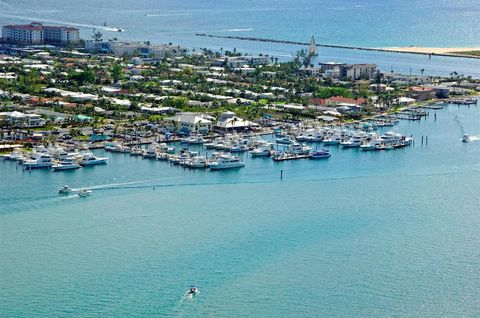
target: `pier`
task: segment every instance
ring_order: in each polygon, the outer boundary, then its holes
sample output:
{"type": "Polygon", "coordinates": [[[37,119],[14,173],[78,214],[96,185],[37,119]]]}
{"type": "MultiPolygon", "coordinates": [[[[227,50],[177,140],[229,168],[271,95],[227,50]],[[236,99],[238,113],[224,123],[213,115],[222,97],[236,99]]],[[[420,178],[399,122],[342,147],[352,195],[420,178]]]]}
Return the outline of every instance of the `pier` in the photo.
{"type": "MultiPolygon", "coordinates": [[[[369,51],[389,53],[409,54],[418,55],[424,55],[429,57],[434,56],[452,57],[459,58],[463,58],[480,59],[480,56],[466,55],[458,54],[454,53],[414,52],[406,50],[394,50],[386,48],[377,48],[354,46],[344,45],[326,44],[322,44],[314,43],[318,47],[354,50],[369,51]]],[[[262,42],[284,44],[304,46],[310,46],[312,43],[287,40],[282,40],[265,38],[251,37],[234,36],[222,35],[218,35],[203,33],[196,33],[195,35],[197,36],[213,38],[224,39],[247,41],[262,42]]]]}

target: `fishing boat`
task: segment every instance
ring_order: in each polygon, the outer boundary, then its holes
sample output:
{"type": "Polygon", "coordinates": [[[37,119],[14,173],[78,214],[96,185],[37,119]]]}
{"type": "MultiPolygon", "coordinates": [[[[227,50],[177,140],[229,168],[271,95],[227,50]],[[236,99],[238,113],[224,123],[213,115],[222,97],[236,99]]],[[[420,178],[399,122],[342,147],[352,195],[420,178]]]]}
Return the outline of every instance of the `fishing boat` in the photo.
{"type": "Polygon", "coordinates": [[[66,157],[61,161],[53,165],[52,168],[55,171],[70,170],[77,169],[81,167],[76,161],[74,157],[66,157]]]}
{"type": "Polygon", "coordinates": [[[463,139],[462,137],[462,142],[466,143],[469,142],[470,142],[470,138],[468,134],[464,134],[463,139]]]}
{"type": "Polygon", "coordinates": [[[80,165],[84,166],[88,166],[102,164],[106,164],[108,160],[108,158],[102,157],[96,157],[93,153],[89,152],[85,152],[84,154],[83,152],[83,157],[81,161],[80,160],[80,165]]]}
{"type": "Polygon", "coordinates": [[[317,151],[312,152],[309,156],[310,159],[322,159],[331,157],[331,154],[329,150],[322,149],[317,151]]]}
{"type": "Polygon", "coordinates": [[[33,169],[48,168],[52,167],[53,163],[51,155],[50,155],[46,153],[36,153],[33,158],[25,160],[24,160],[22,164],[25,169],[33,169]]]}

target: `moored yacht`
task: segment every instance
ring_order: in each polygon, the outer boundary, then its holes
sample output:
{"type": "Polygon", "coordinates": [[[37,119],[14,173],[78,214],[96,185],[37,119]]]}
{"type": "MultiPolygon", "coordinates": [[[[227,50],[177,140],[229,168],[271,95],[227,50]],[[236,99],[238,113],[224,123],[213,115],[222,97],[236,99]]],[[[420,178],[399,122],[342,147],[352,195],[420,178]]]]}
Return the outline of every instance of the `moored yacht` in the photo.
{"type": "Polygon", "coordinates": [[[329,150],[322,149],[317,151],[312,152],[309,156],[310,159],[320,159],[327,158],[331,157],[331,154],[329,150]]]}
{"type": "Polygon", "coordinates": [[[88,166],[93,165],[103,164],[107,163],[108,159],[109,158],[101,157],[96,157],[93,153],[89,152],[85,152],[87,153],[83,153],[83,158],[80,162],[80,165],[84,166],[88,166]]]}
{"type": "Polygon", "coordinates": [[[360,147],[362,142],[362,136],[358,135],[356,135],[345,141],[340,142],[340,144],[343,148],[347,148],[360,147]]]}
{"type": "Polygon", "coordinates": [[[66,157],[61,161],[53,165],[52,168],[54,171],[67,170],[77,169],[81,167],[76,161],[74,157],[66,157]]]}
{"type": "Polygon", "coordinates": [[[238,156],[226,155],[221,155],[217,160],[209,164],[210,171],[211,170],[219,170],[236,168],[240,168],[245,166],[245,165],[240,159],[238,156]]]}
{"type": "Polygon", "coordinates": [[[34,157],[30,159],[24,160],[22,164],[23,165],[25,169],[33,169],[44,168],[48,168],[52,167],[53,163],[52,158],[49,154],[45,153],[36,153],[38,154],[34,154],[34,157]]]}

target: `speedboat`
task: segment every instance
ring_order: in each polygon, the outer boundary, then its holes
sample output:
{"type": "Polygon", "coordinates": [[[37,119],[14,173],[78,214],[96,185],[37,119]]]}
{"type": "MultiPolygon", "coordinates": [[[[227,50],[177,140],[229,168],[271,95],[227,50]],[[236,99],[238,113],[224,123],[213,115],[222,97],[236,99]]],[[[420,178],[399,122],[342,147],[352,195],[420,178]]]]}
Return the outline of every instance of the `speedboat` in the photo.
{"type": "Polygon", "coordinates": [[[77,169],[81,167],[77,162],[76,162],[74,157],[67,157],[58,163],[53,165],[52,168],[54,171],[67,170],[77,169]]]}
{"type": "Polygon", "coordinates": [[[58,193],[61,194],[68,194],[72,192],[73,190],[70,186],[66,185],[62,186],[62,187],[58,189],[58,193]]]}
{"type": "Polygon", "coordinates": [[[464,143],[470,142],[470,138],[468,134],[464,134],[463,139],[462,137],[462,142],[466,142],[464,143]]]}
{"type": "Polygon", "coordinates": [[[92,193],[92,191],[88,189],[82,189],[77,192],[77,193],[79,197],[87,197],[91,195],[92,193]]]}
{"type": "Polygon", "coordinates": [[[83,154],[83,157],[80,163],[83,166],[88,166],[92,165],[103,164],[107,163],[108,159],[109,158],[101,157],[96,157],[93,153],[89,152],[83,154]]]}
{"type": "Polygon", "coordinates": [[[186,295],[189,296],[195,296],[199,294],[200,293],[198,289],[198,288],[194,287],[196,286],[192,286],[187,290],[186,295]]]}
{"type": "Polygon", "coordinates": [[[322,149],[322,150],[312,152],[309,156],[310,159],[318,159],[329,158],[331,155],[330,151],[322,149]]]}
{"type": "Polygon", "coordinates": [[[244,162],[242,162],[238,156],[226,155],[221,155],[216,161],[212,162],[209,166],[210,170],[219,170],[235,168],[240,168],[245,166],[244,162]]]}
{"type": "Polygon", "coordinates": [[[50,168],[53,164],[52,158],[49,154],[43,153],[37,153],[30,159],[24,160],[22,164],[23,165],[25,169],[50,168]]]}
{"type": "Polygon", "coordinates": [[[279,144],[292,144],[294,142],[290,137],[286,136],[281,136],[283,137],[276,138],[276,142],[279,144]]]}

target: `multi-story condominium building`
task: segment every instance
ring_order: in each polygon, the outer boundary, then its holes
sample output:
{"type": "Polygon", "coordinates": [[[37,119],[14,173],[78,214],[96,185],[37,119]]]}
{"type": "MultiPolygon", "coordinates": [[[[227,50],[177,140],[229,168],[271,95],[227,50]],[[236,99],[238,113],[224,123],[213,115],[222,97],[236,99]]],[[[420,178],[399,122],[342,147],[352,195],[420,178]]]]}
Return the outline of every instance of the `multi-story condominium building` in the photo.
{"type": "Polygon", "coordinates": [[[27,45],[48,44],[65,44],[76,43],[80,40],[79,31],[77,28],[62,26],[47,26],[40,23],[34,23],[36,22],[26,25],[7,25],[2,27],[2,41],[6,43],[27,45]]]}
{"type": "Polygon", "coordinates": [[[91,52],[110,54],[122,57],[127,57],[138,56],[144,58],[160,58],[181,56],[187,52],[187,49],[179,46],[171,45],[152,45],[148,42],[133,42],[111,41],[89,41],[85,43],[85,50],[91,52]]]}

